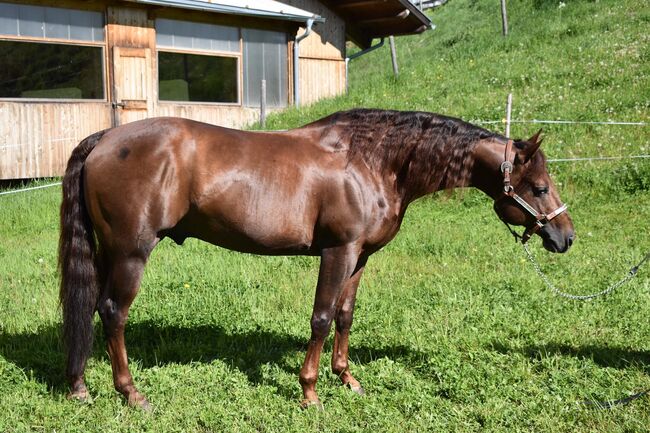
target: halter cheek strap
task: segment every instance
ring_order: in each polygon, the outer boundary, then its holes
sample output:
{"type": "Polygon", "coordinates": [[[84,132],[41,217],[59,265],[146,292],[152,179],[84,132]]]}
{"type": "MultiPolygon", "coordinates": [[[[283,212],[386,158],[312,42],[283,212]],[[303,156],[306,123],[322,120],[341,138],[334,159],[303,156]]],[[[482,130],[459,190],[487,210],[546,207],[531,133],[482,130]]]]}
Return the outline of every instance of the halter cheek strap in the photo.
{"type": "Polygon", "coordinates": [[[511,198],[525,210],[535,218],[534,224],[526,229],[522,236],[514,231],[506,221],[502,219],[517,241],[520,239],[523,245],[537,232],[553,219],[567,210],[567,205],[563,204],[552,212],[548,214],[539,212],[515,192],[514,188],[511,184],[510,176],[513,170],[513,162],[510,161],[510,155],[512,151],[513,140],[509,140],[506,144],[505,151],[504,160],[501,165],[500,169],[503,175],[503,195],[497,199],[495,204],[507,198],[511,198]]]}

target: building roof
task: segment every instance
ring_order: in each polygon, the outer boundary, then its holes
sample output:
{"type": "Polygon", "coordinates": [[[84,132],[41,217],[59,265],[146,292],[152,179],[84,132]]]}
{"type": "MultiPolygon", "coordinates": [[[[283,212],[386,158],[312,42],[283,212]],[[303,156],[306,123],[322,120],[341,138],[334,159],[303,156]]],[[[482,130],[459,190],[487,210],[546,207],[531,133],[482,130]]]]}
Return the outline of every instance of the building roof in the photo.
{"type": "Polygon", "coordinates": [[[370,46],[373,38],[421,33],[431,27],[431,22],[427,16],[408,0],[324,0],[323,2],[346,22],[346,37],[364,49],[370,46]]]}
{"type": "MultiPolygon", "coordinates": [[[[325,5],[346,22],[346,37],[361,47],[366,48],[371,45],[373,38],[421,33],[431,27],[431,23],[427,16],[408,0],[320,0],[325,5]]],[[[130,2],[160,6],[263,18],[277,19],[303,23],[310,19],[319,22],[325,22],[324,18],[311,12],[275,0],[125,0],[130,2]]]]}
{"type": "Polygon", "coordinates": [[[317,22],[324,22],[324,18],[310,12],[272,0],[126,0],[136,3],[176,8],[196,10],[208,12],[222,13],[255,17],[262,18],[268,18],[302,22],[312,19],[317,22]]]}

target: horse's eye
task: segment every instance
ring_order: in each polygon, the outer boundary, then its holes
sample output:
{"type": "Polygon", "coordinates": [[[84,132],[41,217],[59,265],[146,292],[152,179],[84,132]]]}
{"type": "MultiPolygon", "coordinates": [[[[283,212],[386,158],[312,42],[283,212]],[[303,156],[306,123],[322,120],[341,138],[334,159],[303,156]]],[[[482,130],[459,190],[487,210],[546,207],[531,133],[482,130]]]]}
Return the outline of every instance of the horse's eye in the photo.
{"type": "Polygon", "coordinates": [[[534,191],[535,196],[539,196],[545,194],[546,194],[549,192],[549,188],[546,186],[537,186],[533,188],[533,193],[534,191]]]}

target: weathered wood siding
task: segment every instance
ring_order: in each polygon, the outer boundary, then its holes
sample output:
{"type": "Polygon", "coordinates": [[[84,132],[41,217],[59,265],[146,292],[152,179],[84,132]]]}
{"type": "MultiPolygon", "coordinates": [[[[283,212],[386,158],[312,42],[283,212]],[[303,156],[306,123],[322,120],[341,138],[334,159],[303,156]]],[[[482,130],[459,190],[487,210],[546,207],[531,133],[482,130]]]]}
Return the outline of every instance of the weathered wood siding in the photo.
{"type": "MultiPolygon", "coordinates": [[[[157,116],[178,116],[229,127],[241,127],[259,120],[259,109],[230,104],[175,103],[158,101],[155,19],[158,9],[139,5],[129,5],[105,2],[106,17],[104,59],[105,63],[105,101],[56,101],[20,100],[0,101],[0,179],[46,177],[62,175],[72,150],[80,140],[96,131],[143,118],[157,116]]],[[[342,94],[345,90],[345,23],[317,0],[289,0],[288,3],[325,17],[328,22],[315,24],[313,34],[301,42],[299,67],[302,104],[310,104],[322,98],[342,94]]],[[[103,10],[102,3],[70,0],[60,2],[32,0],[24,2],[82,9],[103,10]]],[[[194,14],[167,9],[164,17],[183,20],[194,14]]],[[[246,26],[246,19],[234,16],[232,25],[246,26]]],[[[293,81],[291,77],[294,67],[289,49],[289,87],[293,81]]],[[[267,25],[273,28],[274,22],[253,19],[255,25],[267,25]]],[[[225,15],[214,18],[222,24],[227,24],[225,15]]]]}
{"type": "Polygon", "coordinates": [[[118,125],[150,117],[155,115],[155,94],[154,89],[157,75],[155,57],[155,21],[149,18],[146,9],[127,7],[107,7],[107,43],[110,54],[109,70],[111,79],[111,100],[117,104],[115,111],[115,124],[118,125]]]}
{"type": "MultiPolygon", "coordinates": [[[[312,33],[300,43],[300,57],[339,60],[345,59],[345,46],[346,42],[345,33],[345,24],[343,20],[336,15],[319,1],[315,0],[285,0],[284,3],[318,14],[326,19],[326,23],[315,23],[312,29],[312,33]]],[[[305,29],[301,28],[298,34],[304,33],[305,29]]]]}
{"type": "MultiPolygon", "coordinates": [[[[346,88],[345,73],[346,42],[344,21],[320,2],[316,0],[288,0],[284,3],[318,14],[326,19],[326,23],[315,23],[309,36],[300,42],[299,72],[301,104],[306,105],[313,103],[323,98],[335,96],[344,93],[346,88]]],[[[298,35],[303,34],[306,28],[300,28],[298,35]]]]}
{"type": "Polygon", "coordinates": [[[259,109],[250,108],[238,106],[209,106],[197,104],[185,104],[167,103],[163,102],[158,104],[156,112],[156,116],[166,116],[181,117],[195,120],[207,123],[233,128],[238,128],[248,124],[251,124],[259,120],[259,109]]]}
{"type": "Polygon", "coordinates": [[[155,38],[154,21],[149,19],[148,14],[146,9],[134,7],[107,7],[107,35],[109,47],[118,46],[132,48],[148,48],[153,49],[155,46],[155,38]]]}
{"type": "Polygon", "coordinates": [[[95,103],[91,102],[51,103],[0,102],[0,179],[10,179],[59,176],[63,174],[67,161],[72,150],[83,138],[95,132],[111,126],[111,109],[108,103],[95,103]]]}
{"type": "Polygon", "coordinates": [[[315,59],[308,59],[300,58],[300,84],[301,104],[306,105],[313,103],[323,98],[336,96],[345,92],[345,61],[338,61],[315,59]]]}

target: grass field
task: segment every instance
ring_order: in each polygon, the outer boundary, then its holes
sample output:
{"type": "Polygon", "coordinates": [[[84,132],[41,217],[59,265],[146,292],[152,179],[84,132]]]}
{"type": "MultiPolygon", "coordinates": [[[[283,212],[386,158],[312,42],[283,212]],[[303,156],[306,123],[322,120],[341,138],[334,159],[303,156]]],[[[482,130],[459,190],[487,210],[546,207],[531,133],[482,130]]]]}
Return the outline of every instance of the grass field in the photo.
{"type": "MultiPolygon", "coordinates": [[[[343,388],[329,370],[330,340],[322,358],[318,389],[326,411],[299,410],[301,392],[296,378],[304,356],[318,265],[317,259],[242,255],[190,240],[180,247],[165,239],[154,251],[127,326],[127,344],[134,379],[156,408],[152,415],[128,408],[114,390],[100,327],[86,377],[94,402],[86,406],[65,400],[56,265],[59,188],[0,197],[0,432],[45,431],[260,432],[291,431],[562,431],[650,432],[650,398],[608,411],[590,410],[576,402],[619,398],[650,387],[650,266],[646,265],[632,282],[607,298],[579,304],[555,297],[544,288],[520,249],[494,215],[489,200],[475,191],[426,198],[411,206],[399,235],[389,246],[371,258],[360,287],[350,345],[353,372],[368,393],[362,398],[343,388]]],[[[388,50],[379,50],[351,62],[351,94],[269,118],[271,128],[292,127],[340,109],[357,106],[435,111],[473,120],[502,118],[507,91],[515,93],[514,118],[650,121],[650,10],[640,1],[566,1],[525,0],[509,2],[510,38],[501,38],[497,2],[454,0],[431,16],[439,28],[419,36],[397,39],[401,76],[392,78],[388,50]]],[[[577,294],[594,291],[619,278],[650,249],[650,160],[551,165],[579,235],[573,248],[566,255],[550,255],[534,240],[534,251],[551,278],[577,294]]],[[[553,126],[546,129],[546,151],[549,157],[648,154],[648,127],[553,126]]],[[[532,135],[535,126],[516,124],[515,135],[532,135]]]]}

